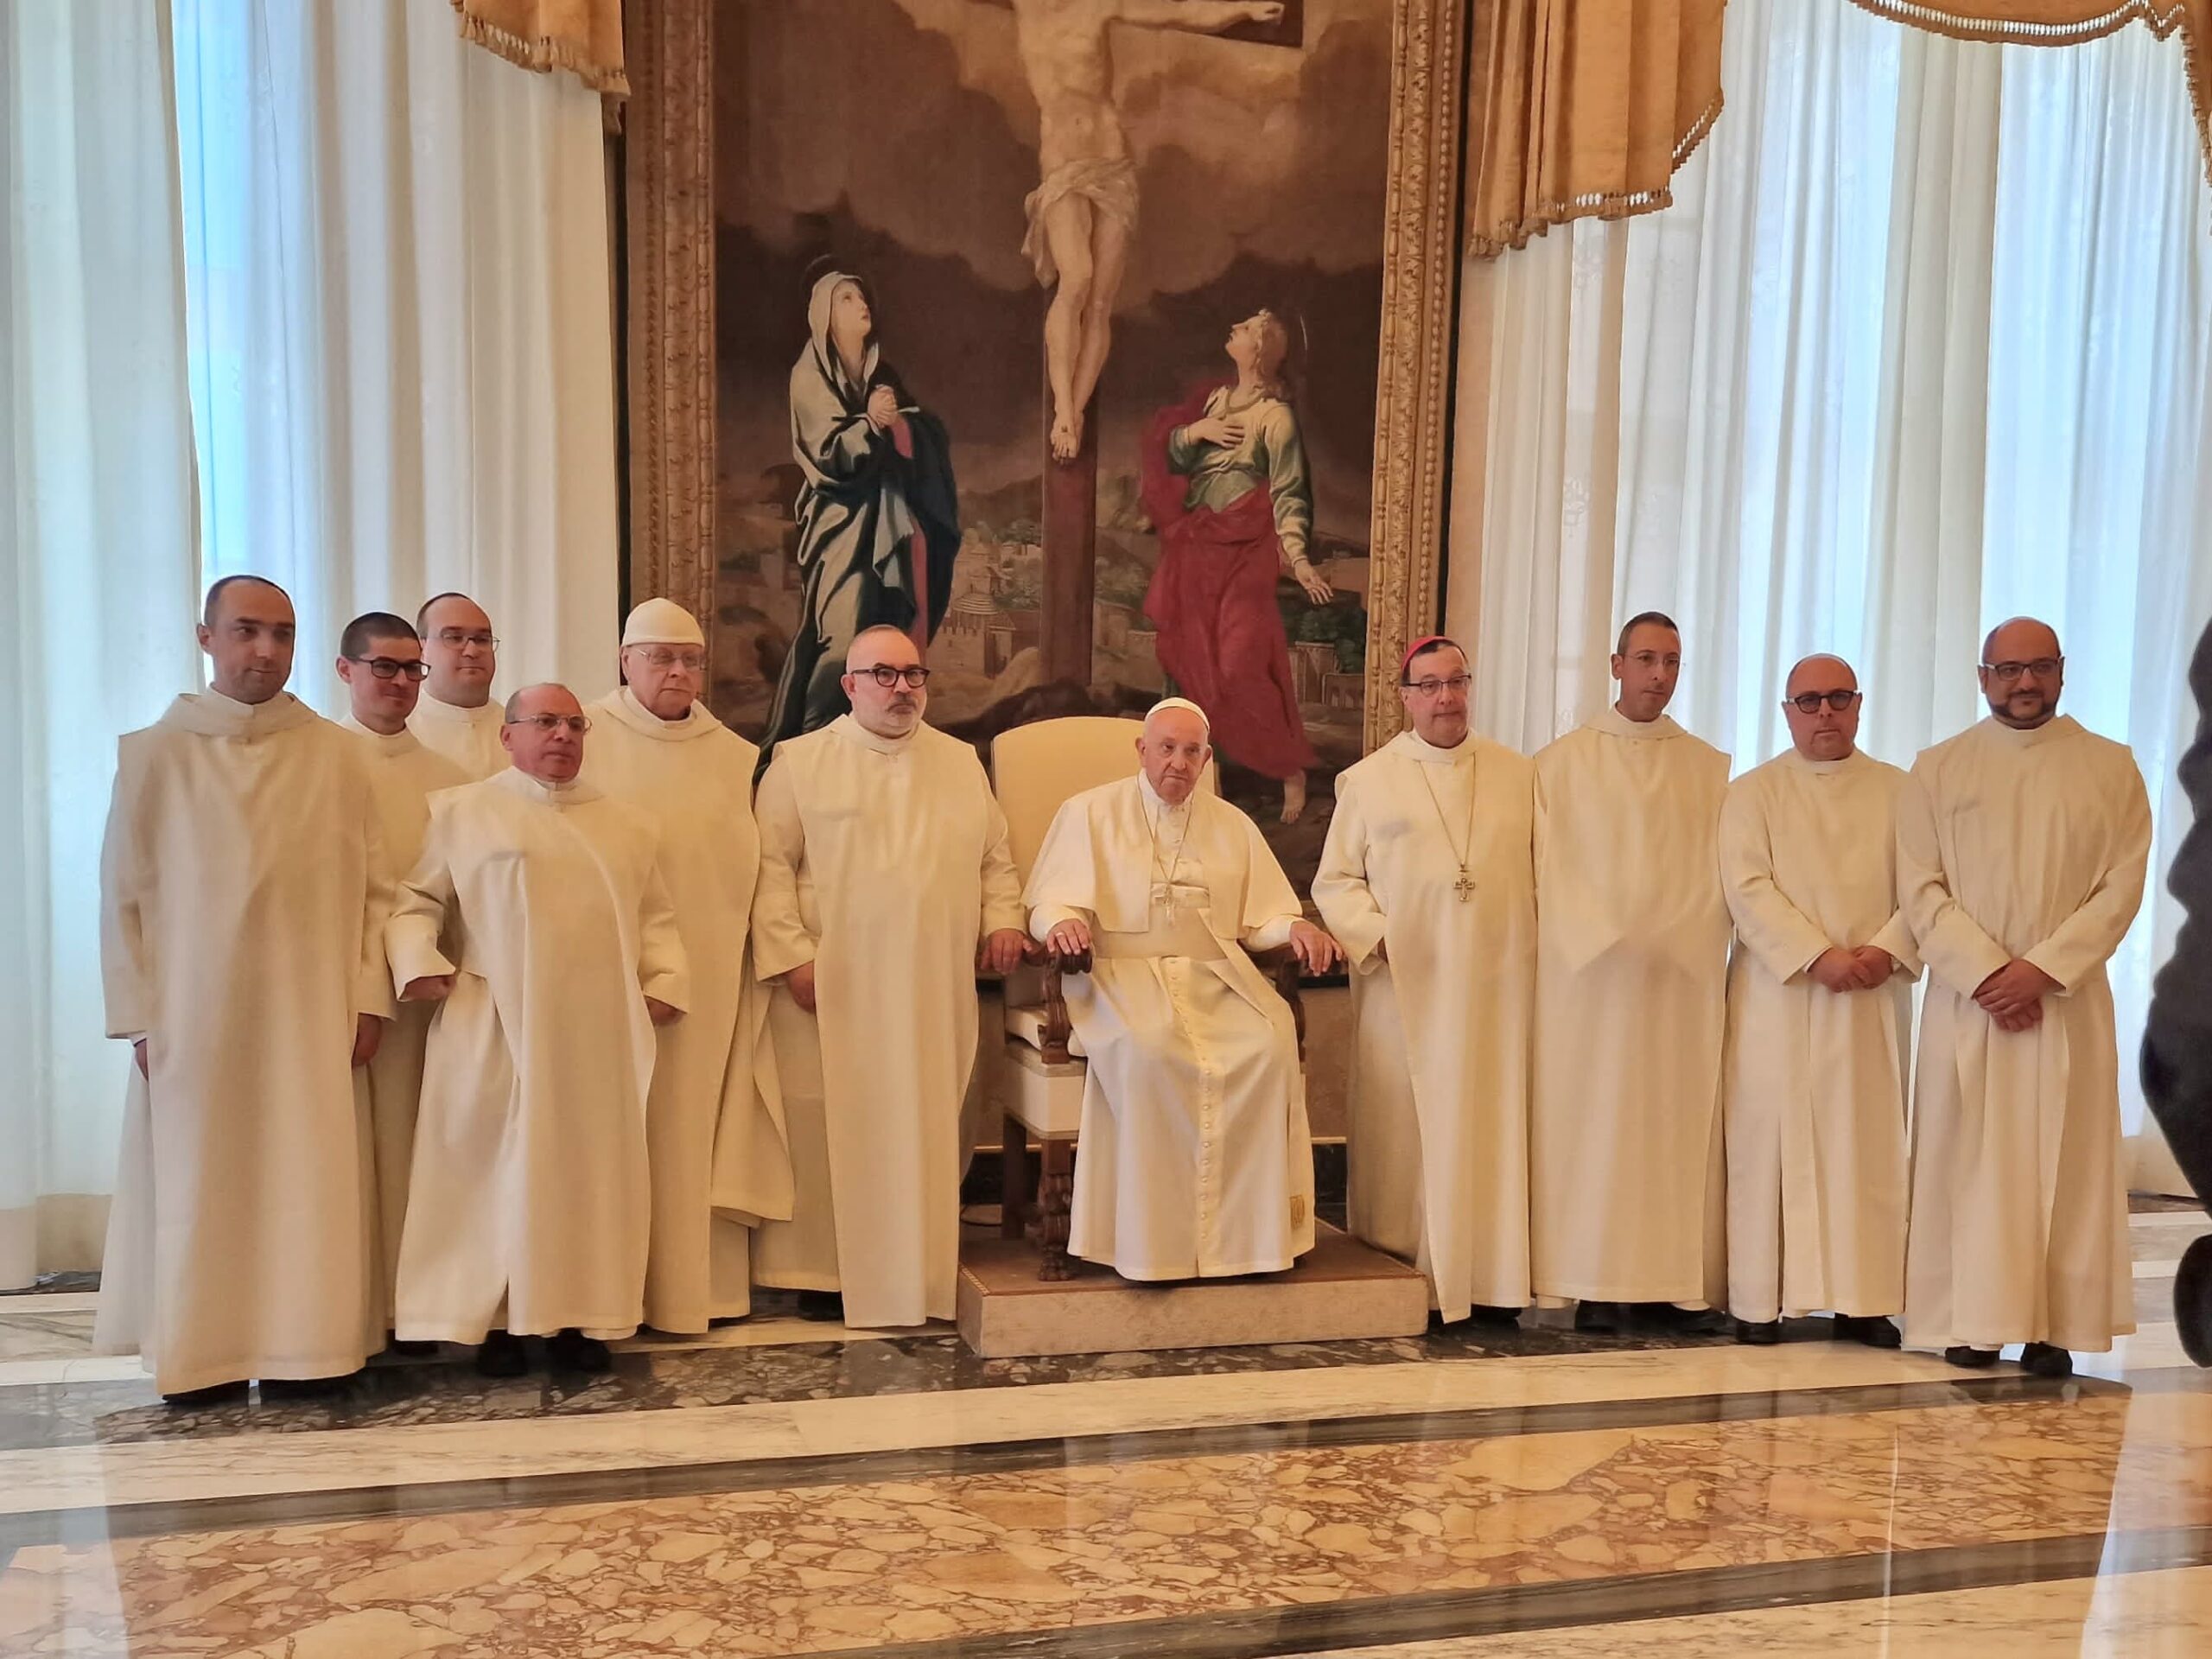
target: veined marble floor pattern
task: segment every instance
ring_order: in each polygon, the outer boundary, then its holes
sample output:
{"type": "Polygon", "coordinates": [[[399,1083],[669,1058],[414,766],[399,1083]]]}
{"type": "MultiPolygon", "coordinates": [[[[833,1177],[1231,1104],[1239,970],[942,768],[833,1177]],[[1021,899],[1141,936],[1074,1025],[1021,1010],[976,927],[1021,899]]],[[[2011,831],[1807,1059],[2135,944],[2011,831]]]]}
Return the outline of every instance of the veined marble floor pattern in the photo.
{"type": "Polygon", "coordinates": [[[348,1404],[166,1414],[143,1382],[86,1354],[89,1306],[79,1293],[0,1300],[0,1654],[280,1655],[301,1659],[453,1655],[830,1654],[890,1659],[1138,1654],[1581,1656],[1660,1642],[1675,1653],[2201,1654],[2212,1630],[2212,1380],[2185,1365],[2158,1300],[2201,1213],[2140,1214],[2133,1237],[2145,1330],[2069,1383],[1951,1371],[1934,1360],[1796,1339],[1774,1349],[1583,1343],[1551,1331],[1185,1355],[978,1363],[934,1332],[886,1339],[770,1320],[696,1344],[640,1344],[599,1384],[483,1385],[459,1365],[392,1368],[348,1404]]]}

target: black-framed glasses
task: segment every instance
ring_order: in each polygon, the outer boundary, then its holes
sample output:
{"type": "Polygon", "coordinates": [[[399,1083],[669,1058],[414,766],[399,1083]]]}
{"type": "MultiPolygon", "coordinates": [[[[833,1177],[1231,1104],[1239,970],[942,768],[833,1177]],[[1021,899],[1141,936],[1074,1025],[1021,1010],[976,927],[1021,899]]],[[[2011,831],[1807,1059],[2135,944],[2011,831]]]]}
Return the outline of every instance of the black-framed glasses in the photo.
{"type": "Polygon", "coordinates": [[[1459,694],[1465,694],[1471,684],[1471,676],[1464,673],[1444,677],[1427,677],[1418,680],[1401,680],[1401,686],[1423,698],[1432,699],[1447,690],[1459,694]]]}
{"type": "Polygon", "coordinates": [[[857,675],[868,675],[880,686],[888,690],[902,683],[910,690],[920,690],[925,685],[931,676],[931,670],[921,665],[899,666],[880,664],[853,671],[857,675]]]}
{"type": "Polygon", "coordinates": [[[381,657],[367,658],[348,656],[347,660],[366,667],[375,678],[389,681],[403,676],[410,681],[419,682],[425,678],[429,671],[428,664],[418,659],[406,660],[381,657]]]}
{"type": "Polygon", "coordinates": [[[1808,715],[1818,712],[1823,702],[1832,710],[1840,713],[1853,707],[1863,695],[1858,690],[1840,690],[1824,692],[1806,692],[1784,700],[1808,715]]]}
{"type": "Polygon", "coordinates": [[[2008,683],[2017,681],[2024,673],[2031,671],[2040,679],[2050,677],[2057,673],[2063,663],[2063,658],[2043,658],[2026,662],[2007,661],[1980,664],[1982,670],[1999,681],[2008,683]]]}
{"type": "Polygon", "coordinates": [[[508,725],[529,725],[543,733],[550,734],[564,726],[579,738],[589,731],[592,723],[589,718],[582,715],[566,715],[550,713],[544,713],[518,717],[504,721],[508,725]]]}
{"type": "Polygon", "coordinates": [[[500,642],[488,631],[472,631],[455,627],[439,630],[435,637],[444,646],[457,649],[470,645],[484,649],[495,649],[500,642]]]}

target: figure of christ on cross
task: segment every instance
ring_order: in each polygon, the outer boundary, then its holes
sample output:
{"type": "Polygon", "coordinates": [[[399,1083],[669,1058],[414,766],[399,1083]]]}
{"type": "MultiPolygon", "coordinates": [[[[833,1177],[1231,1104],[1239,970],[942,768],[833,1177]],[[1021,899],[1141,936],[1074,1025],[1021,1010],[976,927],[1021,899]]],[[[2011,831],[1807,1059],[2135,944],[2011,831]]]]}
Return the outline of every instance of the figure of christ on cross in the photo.
{"type": "Polygon", "coordinates": [[[1040,186],[1025,200],[1029,228],[1023,245],[1043,284],[1056,287],[1045,323],[1047,365],[1053,409],[1049,443],[1056,461],[1072,461],[1081,447],[1084,419],[1109,350],[1111,311],[1124,271],[1137,213],[1137,175],[1115,101],[1109,27],[1115,22],[1217,35],[1244,24],[1274,24],[1285,14],[1281,0],[1013,0],[1020,57],[1040,112],[1040,186]]]}

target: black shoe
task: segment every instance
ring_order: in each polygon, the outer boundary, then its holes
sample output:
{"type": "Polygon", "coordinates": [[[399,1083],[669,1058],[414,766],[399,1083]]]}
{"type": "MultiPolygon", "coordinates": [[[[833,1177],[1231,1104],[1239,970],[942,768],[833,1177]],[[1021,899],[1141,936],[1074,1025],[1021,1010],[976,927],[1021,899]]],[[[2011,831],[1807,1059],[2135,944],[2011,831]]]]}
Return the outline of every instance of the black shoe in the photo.
{"type": "Polygon", "coordinates": [[[474,1367],[480,1376],[493,1378],[510,1378],[522,1376],[529,1370],[527,1354],[522,1340],[506,1331],[491,1331],[478,1347],[474,1367]]]}
{"type": "Polygon", "coordinates": [[[1578,1304],[1574,1318],[1574,1329],[1580,1333],[1611,1335],[1622,1334],[1632,1317],[1630,1305],[1617,1302],[1584,1300],[1578,1304]]]}
{"type": "Polygon", "coordinates": [[[212,1385],[200,1389],[162,1395],[163,1403],[173,1408],[191,1408],[243,1402],[248,1397],[249,1383],[243,1380],[212,1385]]]}
{"type": "Polygon", "coordinates": [[[1684,1309],[1671,1304],[1652,1304],[1646,1311],[1654,1329],[1670,1334],[1689,1336],[1718,1334],[1726,1327],[1726,1317],[1717,1309],[1684,1309]]]}
{"type": "Polygon", "coordinates": [[[1876,1349],[1896,1350],[1901,1347],[1901,1334],[1896,1325],[1888,1318],[1878,1316],[1837,1316],[1834,1322],[1832,1340],[1852,1341],[1876,1349]]]}
{"type": "Polygon", "coordinates": [[[2022,1367],[2031,1375],[2044,1378],[2062,1378],[2072,1376],[2074,1369],[2070,1353],[2063,1348],[2045,1343],[2035,1342],[2024,1344],[2020,1361],[2022,1367]]]}
{"type": "Polygon", "coordinates": [[[1487,1326],[1503,1328],[1517,1327],[1522,1309],[1514,1307],[1476,1304],[1471,1307],[1470,1317],[1473,1323],[1487,1326]]]}
{"type": "Polygon", "coordinates": [[[547,1339],[548,1361],[553,1370],[593,1375],[603,1374],[613,1369],[611,1353],[606,1343],[572,1328],[563,1330],[547,1339]]]}
{"type": "Polygon", "coordinates": [[[1945,1348],[1942,1357],[1947,1363],[1963,1369],[1986,1369],[1995,1364],[1999,1357],[1999,1351],[1959,1344],[1945,1348]]]}
{"type": "Polygon", "coordinates": [[[2192,1240],[2184,1250],[2175,1274],[2173,1294],[2178,1338],[2187,1357],[2199,1367],[2212,1367],[2212,1234],[2192,1240]]]}
{"type": "Polygon", "coordinates": [[[360,1374],[357,1371],[336,1376],[306,1379],[260,1379],[259,1393],[264,1402],[326,1400],[344,1392],[360,1374]]]}
{"type": "Polygon", "coordinates": [[[382,1357],[390,1359],[417,1359],[435,1357],[439,1351],[439,1344],[434,1341],[410,1341],[395,1338],[389,1341],[382,1357]]]}
{"type": "Polygon", "coordinates": [[[1733,1335],[1738,1343],[1751,1345],[1774,1345],[1780,1341],[1782,1330],[1780,1319],[1758,1322],[1738,1319],[1733,1321],[1733,1335]]]}
{"type": "Polygon", "coordinates": [[[798,1294],[798,1315],[804,1319],[817,1322],[842,1323],[845,1315],[841,1293],[801,1290],[798,1294]]]}

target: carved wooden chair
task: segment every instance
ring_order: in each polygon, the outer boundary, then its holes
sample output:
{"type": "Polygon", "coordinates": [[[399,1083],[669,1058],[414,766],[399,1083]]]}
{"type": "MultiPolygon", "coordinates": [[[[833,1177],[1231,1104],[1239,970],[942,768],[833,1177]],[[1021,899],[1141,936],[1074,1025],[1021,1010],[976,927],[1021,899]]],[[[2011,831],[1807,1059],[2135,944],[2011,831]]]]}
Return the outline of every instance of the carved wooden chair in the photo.
{"type": "MultiPolygon", "coordinates": [[[[1064,960],[1033,940],[1029,962],[1006,978],[1004,1027],[1010,1084],[1003,1128],[1002,1236],[1034,1236],[1044,1250],[1041,1279],[1065,1279],[1074,1269],[1066,1250],[1073,1186],[1073,1159],[1087,1075],[1083,1051],[1070,1021],[1063,989],[1064,976],[1090,971],[1090,953],[1064,960]],[[1027,1143],[1033,1135],[1040,1144],[1041,1173],[1032,1168],[1027,1143]]],[[[991,741],[990,766],[994,788],[1007,822],[1010,853],[1025,887],[1053,818],[1065,801],[1086,790],[1137,774],[1139,721],[1120,717],[1075,716],[1037,721],[1001,733],[991,741]]],[[[1252,954],[1293,1010],[1302,1057],[1306,1028],[1295,957],[1283,949],[1252,954]]],[[[1209,765],[1198,786],[1209,793],[1217,788],[1214,768],[1209,765]]]]}

